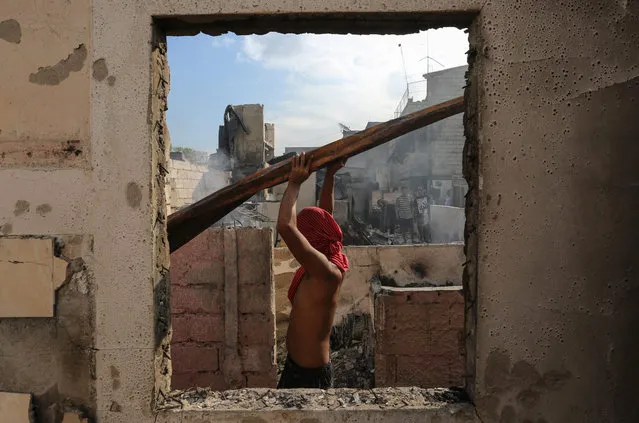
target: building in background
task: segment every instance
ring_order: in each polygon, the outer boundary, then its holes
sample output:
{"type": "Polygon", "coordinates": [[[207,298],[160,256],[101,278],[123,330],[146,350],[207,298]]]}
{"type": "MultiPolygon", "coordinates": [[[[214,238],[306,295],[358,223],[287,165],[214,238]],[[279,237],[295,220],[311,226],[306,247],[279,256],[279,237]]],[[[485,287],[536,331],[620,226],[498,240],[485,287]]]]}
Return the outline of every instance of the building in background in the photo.
{"type": "MultiPolygon", "coordinates": [[[[433,242],[463,241],[464,211],[465,196],[468,188],[462,174],[463,149],[465,141],[462,115],[455,115],[400,137],[349,159],[345,167],[337,173],[335,187],[335,217],[345,230],[349,243],[400,243],[394,236],[394,204],[401,187],[406,186],[414,193],[419,186],[425,188],[431,198],[429,212],[433,242]],[[377,237],[372,234],[373,229],[378,229],[377,237]]],[[[275,124],[264,122],[264,106],[259,104],[227,106],[222,124],[219,128],[218,151],[210,157],[208,167],[171,160],[171,199],[170,210],[174,211],[186,205],[196,201],[231,183],[296,154],[312,151],[316,146],[287,146],[282,156],[275,157],[275,124]]],[[[403,116],[463,95],[467,65],[424,74],[424,80],[409,84],[395,112],[396,116],[403,116]]],[[[279,205],[287,184],[282,184],[257,194],[249,201],[216,224],[220,226],[274,226],[279,212],[279,205]]],[[[317,205],[326,172],[321,170],[312,174],[302,186],[298,198],[297,209],[317,205]]],[[[343,138],[360,132],[341,125],[343,138]]],[[[381,122],[368,122],[365,130],[381,122]]]]}
{"type": "MultiPolygon", "coordinates": [[[[448,194],[451,198],[451,206],[464,207],[464,200],[468,187],[463,177],[462,170],[463,149],[465,141],[463,122],[463,115],[459,114],[422,128],[400,137],[390,145],[390,155],[391,179],[394,186],[404,183],[413,189],[420,185],[426,188],[437,204],[444,205],[448,194]]],[[[463,95],[467,65],[465,65],[424,74],[427,95],[424,100],[414,101],[409,97],[400,115],[403,116],[463,95]]]]}

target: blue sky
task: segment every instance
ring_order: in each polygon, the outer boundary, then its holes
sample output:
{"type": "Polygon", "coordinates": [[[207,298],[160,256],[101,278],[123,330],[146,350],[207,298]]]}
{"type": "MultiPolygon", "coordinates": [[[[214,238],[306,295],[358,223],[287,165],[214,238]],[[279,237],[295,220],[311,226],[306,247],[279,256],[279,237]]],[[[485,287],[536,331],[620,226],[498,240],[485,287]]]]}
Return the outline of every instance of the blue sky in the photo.
{"type": "Polygon", "coordinates": [[[343,123],[354,129],[362,129],[368,121],[390,120],[406,86],[400,43],[402,47],[409,82],[421,80],[427,68],[427,54],[442,64],[429,61],[431,71],[466,64],[467,35],[458,29],[447,28],[403,36],[387,35],[324,35],[306,34],[298,35],[271,33],[264,35],[237,36],[232,34],[213,37],[200,34],[194,37],[169,37],[168,52],[171,80],[167,117],[172,145],[188,147],[213,153],[217,147],[217,133],[225,107],[229,104],[261,103],[265,108],[265,120],[275,124],[276,150],[280,154],[286,146],[317,146],[333,141],[341,136],[338,123],[343,123]]]}

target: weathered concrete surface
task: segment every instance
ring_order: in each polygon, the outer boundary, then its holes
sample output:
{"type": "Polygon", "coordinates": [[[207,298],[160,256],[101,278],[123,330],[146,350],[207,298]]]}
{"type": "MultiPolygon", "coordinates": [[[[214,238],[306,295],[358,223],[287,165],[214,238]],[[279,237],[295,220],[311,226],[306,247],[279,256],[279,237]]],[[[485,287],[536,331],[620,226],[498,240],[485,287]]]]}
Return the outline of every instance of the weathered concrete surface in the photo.
{"type": "MultiPolygon", "coordinates": [[[[89,266],[93,259],[91,249],[92,239],[86,236],[59,236],[57,246],[60,257],[69,263],[64,283],[55,291],[55,318],[0,318],[0,391],[32,393],[39,423],[55,423],[64,411],[80,411],[87,417],[95,417],[94,365],[95,361],[95,308],[94,304],[95,282],[89,266]]],[[[16,238],[1,238],[6,244],[16,238]]]]}
{"type": "Polygon", "coordinates": [[[426,407],[422,408],[416,408],[372,410],[363,409],[336,411],[332,410],[316,410],[310,409],[306,410],[256,411],[241,411],[242,420],[238,420],[238,411],[194,411],[163,413],[159,414],[158,422],[208,423],[208,422],[231,423],[241,422],[252,423],[367,423],[395,422],[410,423],[481,423],[470,404],[464,406],[452,406],[437,408],[426,407]],[[182,420],[176,420],[181,413],[182,420]]]}
{"type": "Polygon", "coordinates": [[[487,2],[477,22],[476,73],[470,82],[479,86],[478,118],[479,132],[479,219],[475,228],[478,239],[476,387],[479,413],[485,421],[624,422],[639,421],[639,410],[634,403],[639,368],[636,363],[637,338],[631,334],[638,321],[639,250],[636,246],[639,228],[637,224],[639,167],[635,165],[639,154],[637,108],[639,97],[639,4],[635,2],[499,2],[487,2]]]}
{"type": "Polygon", "coordinates": [[[0,55],[3,59],[3,65],[0,70],[0,167],[51,167],[55,168],[87,165],[89,157],[89,129],[91,57],[89,53],[91,35],[91,7],[89,2],[78,0],[63,2],[47,0],[32,2],[3,2],[0,6],[0,55]]]}
{"type": "Polygon", "coordinates": [[[180,414],[183,422],[200,422],[217,421],[228,422],[360,422],[396,421],[421,422],[479,422],[472,406],[463,400],[463,394],[459,391],[444,389],[425,389],[413,387],[405,388],[345,389],[315,390],[311,389],[277,390],[260,389],[227,391],[223,393],[202,390],[177,393],[169,396],[166,407],[170,411],[159,414],[168,421],[173,421],[180,414]],[[235,413],[248,409],[260,411],[245,412],[241,418],[235,413]]]}
{"type": "MultiPolygon", "coordinates": [[[[86,364],[89,373],[95,372],[98,421],[153,422],[154,380],[164,378],[166,367],[156,367],[155,311],[164,307],[161,275],[167,265],[161,245],[165,238],[157,179],[163,184],[157,127],[163,126],[149,110],[149,96],[167,88],[150,69],[153,16],[177,16],[201,27],[224,14],[272,13],[261,18],[207,29],[211,31],[262,32],[278,28],[281,13],[332,12],[329,22],[316,15],[286,21],[286,30],[357,32],[410,31],[430,25],[455,24],[471,26],[471,65],[467,122],[474,136],[464,154],[472,201],[466,221],[469,244],[468,332],[476,335],[468,379],[484,421],[585,422],[639,422],[639,409],[635,407],[638,339],[633,335],[638,319],[636,224],[638,167],[636,103],[639,96],[639,6],[637,2],[568,0],[563,2],[484,0],[407,1],[373,0],[364,2],[271,0],[262,2],[170,0],[41,2],[3,2],[0,17],[0,51],[4,60],[0,79],[1,97],[0,142],[16,157],[10,166],[48,166],[49,172],[20,169],[0,171],[0,186],[5,187],[0,204],[1,232],[48,234],[76,233],[94,236],[94,259],[86,263],[96,283],[95,334],[96,365],[86,364]],[[30,161],[42,148],[30,152],[17,143],[27,138],[71,148],[63,159],[30,161]],[[42,81],[38,68],[62,69],[59,85],[40,85],[29,80],[42,81]],[[126,196],[131,182],[141,191],[139,208],[130,207],[126,196]],[[85,167],[75,154],[75,138],[90,146],[85,167]],[[109,76],[101,80],[104,69],[98,66],[98,79],[90,77],[94,62],[103,58],[109,76]],[[13,215],[17,200],[30,201],[32,211],[13,215]],[[87,56],[81,69],[76,72],[84,52],[73,53],[84,42],[87,56]],[[52,211],[40,217],[36,207],[47,202],[52,211]],[[111,366],[119,370],[119,385],[113,381],[111,366]],[[52,169],[79,165],[72,172],[52,169]],[[362,19],[367,12],[379,13],[372,19],[362,19]],[[391,12],[408,12],[403,15],[380,15],[391,12]]],[[[28,391],[47,385],[22,375],[33,370],[12,370],[28,391]]],[[[29,338],[50,330],[49,322],[33,321],[33,329],[18,331],[29,338]]],[[[87,391],[91,382],[81,376],[76,383],[87,391]]],[[[58,383],[68,375],[64,372],[50,381],[58,383]]],[[[379,414],[391,420],[405,417],[379,414]]]]}
{"type": "Polygon", "coordinates": [[[471,404],[462,406],[453,405],[438,408],[424,407],[397,409],[378,409],[374,410],[366,409],[344,410],[337,411],[333,410],[303,410],[253,411],[241,411],[242,420],[238,420],[238,411],[193,411],[166,413],[161,413],[157,422],[176,422],[176,417],[182,414],[182,423],[206,423],[210,422],[223,423],[235,423],[239,421],[249,423],[295,423],[299,422],[308,423],[372,423],[391,422],[414,423],[481,423],[471,404]]]}

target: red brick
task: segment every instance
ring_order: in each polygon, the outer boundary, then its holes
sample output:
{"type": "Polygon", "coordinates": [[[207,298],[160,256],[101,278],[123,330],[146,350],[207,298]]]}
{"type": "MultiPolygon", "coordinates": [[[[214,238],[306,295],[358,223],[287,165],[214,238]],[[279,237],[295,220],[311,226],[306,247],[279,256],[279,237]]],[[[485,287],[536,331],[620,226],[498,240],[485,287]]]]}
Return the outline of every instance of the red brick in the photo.
{"type": "Polygon", "coordinates": [[[463,302],[461,303],[456,303],[451,305],[449,309],[449,320],[451,327],[455,328],[464,329],[465,313],[465,307],[463,302]]]}
{"type": "Polygon", "coordinates": [[[223,276],[223,232],[219,229],[208,229],[178,250],[171,255],[171,269],[170,269],[172,285],[189,285],[205,283],[214,283],[223,276]]]}
{"type": "Polygon", "coordinates": [[[224,390],[228,389],[228,387],[223,374],[218,371],[216,372],[198,372],[192,375],[191,380],[191,387],[195,387],[210,388],[214,390],[224,390]]]}
{"type": "Polygon", "coordinates": [[[407,328],[413,328],[420,331],[425,325],[433,328],[438,327],[448,326],[449,322],[449,306],[445,304],[413,304],[409,303],[397,304],[390,304],[384,303],[384,311],[385,321],[388,328],[392,328],[393,326],[407,328]]]}
{"type": "Polygon", "coordinates": [[[250,229],[239,229],[237,232],[237,258],[238,276],[239,282],[242,287],[248,284],[261,285],[259,284],[270,285],[272,282],[273,264],[271,231],[267,229],[260,230],[250,229]]]}
{"type": "Polygon", "coordinates": [[[189,335],[188,318],[180,316],[171,316],[172,336],[171,343],[177,343],[188,341],[189,335]]]}
{"type": "Polygon", "coordinates": [[[171,389],[177,389],[182,390],[187,389],[193,387],[192,382],[192,373],[176,373],[175,370],[171,376],[171,389]]]}
{"type": "Polygon", "coordinates": [[[275,368],[273,372],[265,373],[253,372],[245,373],[246,381],[246,388],[276,388],[277,384],[277,378],[275,368]]]}
{"type": "Polygon", "coordinates": [[[240,313],[272,313],[274,306],[272,299],[275,294],[273,285],[269,283],[267,284],[253,284],[249,285],[243,284],[239,285],[238,300],[238,305],[240,313]]]}
{"type": "Polygon", "coordinates": [[[447,356],[430,356],[426,359],[420,356],[400,356],[397,356],[397,372],[395,386],[418,386],[426,388],[435,387],[449,387],[455,385],[451,379],[450,370],[450,362],[447,356]]]}
{"type": "Polygon", "coordinates": [[[464,365],[463,348],[464,303],[460,291],[443,291],[413,291],[396,292],[376,298],[375,302],[376,330],[376,386],[405,386],[416,385],[426,387],[447,386],[462,386],[464,365]]]}
{"type": "Polygon", "coordinates": [[[240,353],[242,364],[242,368],[244,372],[263,372],[271,369],[275,364],[273,359],[274,357],[274,351],[272,347],[252,346],[254,347],[242,347],[240,353]]]}
{"type": "Polygon", "coordinates": [[[431,350],[431,354],[440,355],[445,355],[451,357],[461,356],[464,351],[463,334],[463,330],[449,327],[447,330],[436,330],[431,333],[431,342],[432,346],[431,350]]]}
{"type": "Polygon", "coordinates": [[[383,296],[389,301],[396,303],[431,304],[447,304],[464,303],[463,292],[460,288],[459,290],[431,290],[397,291],[393,291],[383,296]]]}
{"type": "Polygon", "coordinates": [[[189,317],[188,321],[189,323],[189,331],[190,339],[197,342],[223,342],[225,338],[224,325],[224,319],[222,315],[216,315],[198,315],[189,317]]]}
{"type": "Polygon", "coordinates": [[[171,314],[194,313],[210,313],[214,314],[223,312],[224,308],[223,297],[223,291],[212,286],[173,286],[171,294],[171,314]]]}
{"type": "Polygon", "coordinates": [[[412,329],[397,328],[396,330],[390,331],[378,332],[376,336],[376,348],[380,353],[393,355],[402,354],[406,354],[410,355],[419,353],[426,354],[432,348],[431,339],[427,332],[417,332],[412,329]]]}
{"type": "Polygon", "coordinates": [[[176,345],[172,347],[172,366],[176,373],[184,373],[200,371],[215,371],[219,369],[218,360],[218,347],[202,347],[191,345],[176,345]]]}
{"type": "Polygon", "coordinates": [[[450,361],[450,368],[451,386],[464,386],[465,362],[465,358],[463,354],[459,354],[451,357],[449,357],[450,361]]]}
{"type": "Polygon", "coordinates": [[[258,314],[244,314],[239,316],[239,340],[241,345],[245,346],[258,345],[262,345],[266,347],[272,347],[275,342],[275,323],[272,315],[258,314]]]}
{"type": "Polygon", "coordinates": [[[396,356],[383,354],[376,352],[375,357],[375,387],[390,387],[395,386],[396,374],[396,356]]]}

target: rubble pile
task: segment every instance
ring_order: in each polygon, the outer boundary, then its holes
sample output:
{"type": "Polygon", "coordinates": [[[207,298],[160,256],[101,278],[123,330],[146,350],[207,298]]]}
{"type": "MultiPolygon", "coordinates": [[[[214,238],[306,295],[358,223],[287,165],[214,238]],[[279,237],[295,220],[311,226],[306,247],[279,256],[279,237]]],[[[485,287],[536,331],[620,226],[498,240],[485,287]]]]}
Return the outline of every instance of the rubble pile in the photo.
{"type": "Polygon", "coordinates": [[[355,388],[366,389],[374,387],[374,341],[372,317],[368,313],[353,313],[346,316],[340,324],[334,326],[331,335],[331,361],[333,365],[334,388],[355,388]]]}
{"type": "Polygon", "coordinates": [[[304,408],[336,410],[346,408],[350,409],[357,408],[377,409],[421,407],[460,403],[467,402],[467,397],[461,389],[427,388],[409,387],[411,388],[379,388],[362,390],[354,389],[345,389],[315,390],[307,389],[279,390],[262,388],[258,389],[246,389],[223,391],[213,391],[209,389],[197,388],[184,391],[175,391],[168,395],[164,404],[159,405],[159,409],[172,409],[195,410],[209,409],[222,410],[245,410],[300,409],[304,408]]]}
{"type": "MultiPolygon", "coordinates": [[[[331,362],[333,366],[333,387],[338,388],[353,388],[368,389],[374,387],[374,349],[373,326],[370,314],[354,313],[346,316],[341,323],[334,326],[331,335],[331,362]]],[[[286,339],[283,337],[277,341],[277,376],[279,380],[286,361],[286,339]]]]}

